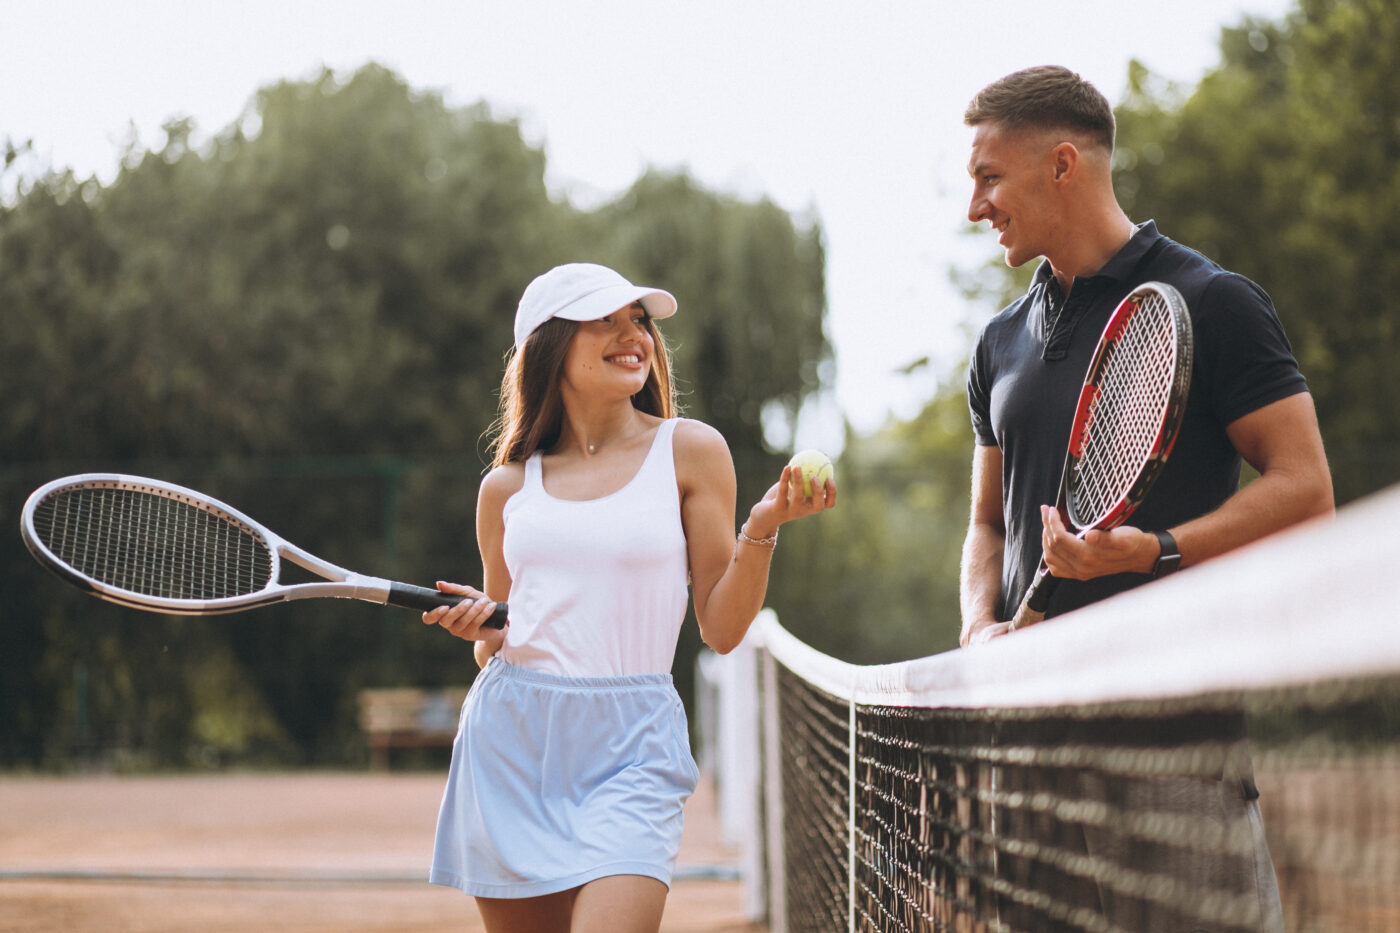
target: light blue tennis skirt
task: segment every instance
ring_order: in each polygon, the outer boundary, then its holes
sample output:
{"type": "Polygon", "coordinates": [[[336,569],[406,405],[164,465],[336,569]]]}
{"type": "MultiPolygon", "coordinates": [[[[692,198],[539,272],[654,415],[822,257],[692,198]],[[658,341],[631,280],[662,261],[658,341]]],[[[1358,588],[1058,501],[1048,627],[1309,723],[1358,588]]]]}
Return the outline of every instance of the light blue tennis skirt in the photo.
{"type": "Polygon", "coordinates": [[[656,878],[669,886],[680,845],[684,803],[693,792],[699,775],[689,748],[685,713],[669,674],[592,678],[568,677],[517,667],[495,657],[477,677],[464,704],[438,823],[430,881],[482,897],[523,898],[564,891],[608,875],[633,874],[656,878]]]}

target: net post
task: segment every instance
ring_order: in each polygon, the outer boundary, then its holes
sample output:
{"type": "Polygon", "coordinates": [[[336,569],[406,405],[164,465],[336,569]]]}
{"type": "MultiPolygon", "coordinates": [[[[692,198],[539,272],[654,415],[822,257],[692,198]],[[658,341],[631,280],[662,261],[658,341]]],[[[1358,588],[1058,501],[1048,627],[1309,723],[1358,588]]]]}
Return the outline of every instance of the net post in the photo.
{"type": "Polygon", "coordinates": [[[776,659],[765,644],[761,651],[763,747],[764,818],[765,822],[768,878],[767,892],[770,933],[787,933],[785,868],[779,708],[776,659]]]}
{"type": "Polygon", "coordinates": [[[709,662],[715,736],[712,769],[718,776],[718,801],[724,838],[740,847],[741,871],[745,892],[745,912],[750,921],[759,921],[765,916],[767,897],[763,865],[764,827],[761,817],[762,779],[761,721],[756,712],[762,708],[759,662],[760,650],[758,638],[745,638],[733,651],[723,657],[709,652],[701,656],[709,662]]]}

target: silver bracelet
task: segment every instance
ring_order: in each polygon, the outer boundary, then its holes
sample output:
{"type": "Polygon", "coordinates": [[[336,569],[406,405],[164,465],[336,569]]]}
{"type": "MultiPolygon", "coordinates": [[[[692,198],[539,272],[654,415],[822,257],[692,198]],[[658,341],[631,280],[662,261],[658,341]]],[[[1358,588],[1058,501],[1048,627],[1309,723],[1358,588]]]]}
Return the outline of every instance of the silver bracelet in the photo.
{"type": "Polygon", "coordinates": [[[741,542],[774,550],[778,539],[778,529],[770,537],[758,539],[750,537],[745,531],[746,525],[739,530],[738,539],[741,542]]]}

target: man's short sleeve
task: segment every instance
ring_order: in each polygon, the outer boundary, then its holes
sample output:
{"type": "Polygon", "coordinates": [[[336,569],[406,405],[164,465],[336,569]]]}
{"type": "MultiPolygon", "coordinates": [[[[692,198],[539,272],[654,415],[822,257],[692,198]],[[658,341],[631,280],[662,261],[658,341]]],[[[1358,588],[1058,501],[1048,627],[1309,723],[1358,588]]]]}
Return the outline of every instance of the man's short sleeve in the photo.
{"type": "Polygon", "coordinates": [[[1198,312],[1194,314],[1197,378],[1202,379],[1214,414],[1224,426],[1269,404],[1308,389],[1268,295],[1250,279],[1231,273],[1215,275],[1200,297],[1198,312]]]}
{"type": "Polygon", "coordinates": [[[986,357],[987,332],[984,330],[973,350],[968,370],[967,391],[969,409],[976,443],[981,446],[997,446],[997,440],[991,420],[989,361],[986,357]]]}

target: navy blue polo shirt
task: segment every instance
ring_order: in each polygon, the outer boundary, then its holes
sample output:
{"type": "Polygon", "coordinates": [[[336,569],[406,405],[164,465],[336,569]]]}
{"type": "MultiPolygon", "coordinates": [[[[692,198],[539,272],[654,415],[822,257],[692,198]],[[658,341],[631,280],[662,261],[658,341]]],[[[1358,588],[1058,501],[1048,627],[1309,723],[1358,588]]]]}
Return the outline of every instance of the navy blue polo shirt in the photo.
{"type": "MultiPolygon", "coordinates": [[[[1242,461],[1225,434],[1228,424],[1272,402],[1308,390],[1270,300],[1261,287],[1162,235],[1149,220],[1096,275],[1076,280],[1065,301],[1046,261],[1039,267],[1026,294],[994,317],[981,331],[967,375],[969,403],[977,444],[999,446],[1003,457],[1003,512],[1006,534],[999,619],[1011,618],[1041,560],[1039,505],[1055,503],[1076,402],[1092,352],[1111,313],[1123,298],[1144,281],[1163,281],[1176,287],[1186,301],[1193,324],[1194,362],[1190,395],[1181,434],[1157,483],[1128,523],[1145,530],[1164,530],[1218,508],[1238,487],[1242,461]]],[[[1047,615],[1061,614],[1148,581],[1146,574],[1121,574],[1088,581],[1063,581],[1052,597],[1047,615]]]]}

